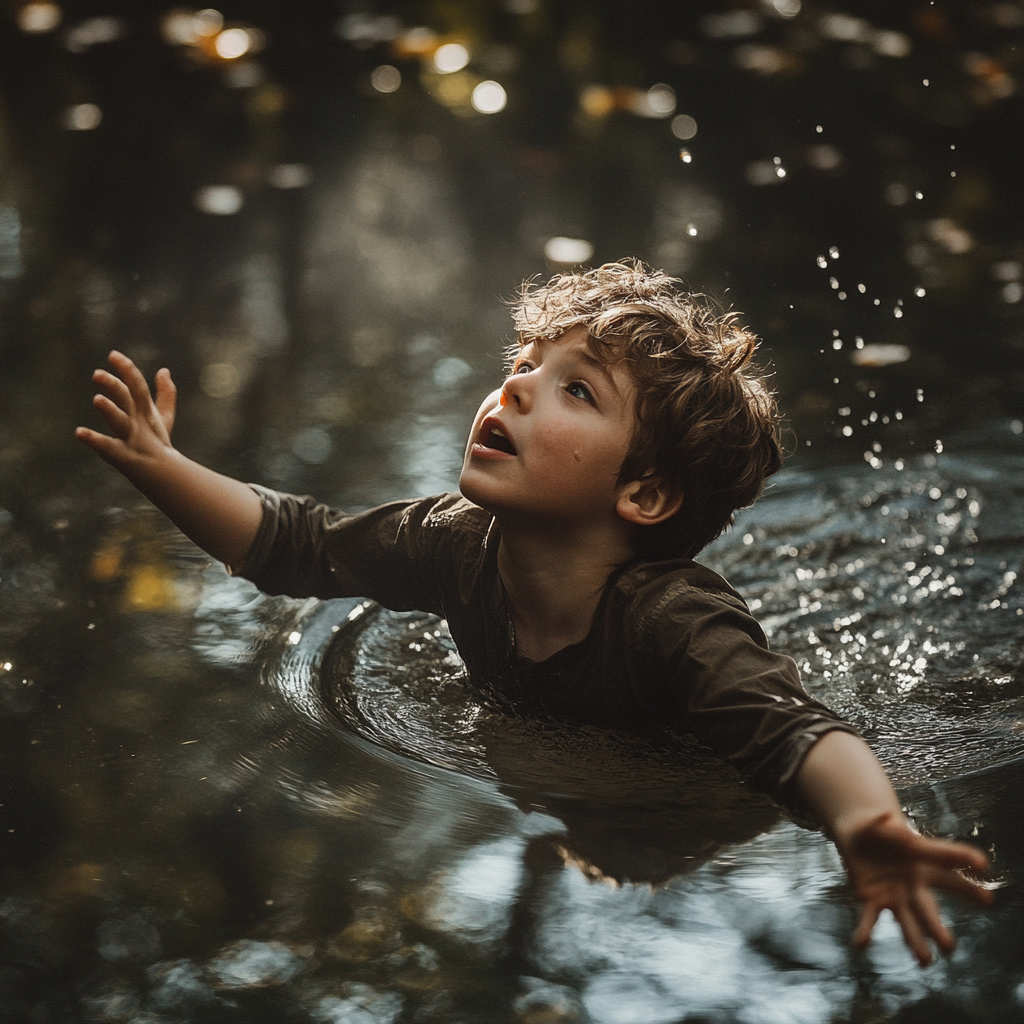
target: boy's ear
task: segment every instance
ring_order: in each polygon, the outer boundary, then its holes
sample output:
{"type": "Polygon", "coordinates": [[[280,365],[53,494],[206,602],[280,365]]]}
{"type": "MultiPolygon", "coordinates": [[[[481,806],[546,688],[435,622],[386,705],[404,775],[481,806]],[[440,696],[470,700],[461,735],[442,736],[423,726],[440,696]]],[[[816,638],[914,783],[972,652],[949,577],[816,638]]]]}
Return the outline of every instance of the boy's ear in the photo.
{"type": "Polygon", "coordinates": [[[683,504],[684,494],[682,490],[669,484],[660,477],[652,476],[634,480],[620,487],[616,507],[618,515],[629,522],[643,526],[654,525],[670,518],[677,513],[683,504]]]}

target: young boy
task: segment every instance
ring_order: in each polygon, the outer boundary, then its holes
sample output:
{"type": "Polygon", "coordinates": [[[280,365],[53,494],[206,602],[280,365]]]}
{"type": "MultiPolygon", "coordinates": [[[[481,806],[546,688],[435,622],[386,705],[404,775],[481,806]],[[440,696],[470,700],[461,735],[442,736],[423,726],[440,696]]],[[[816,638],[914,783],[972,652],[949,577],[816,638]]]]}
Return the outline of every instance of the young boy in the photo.
{"type": "Polygon", "coordinates": [[[177,392],[166,368],[157,372],[155,402],[140,371],[120,352],[109,355],[117,375],[98,369],[93,378],[105,392],[94,399],[113,436],[78,427],[77,436],[122,473],[208,553],[271,594],[370,597],[395,610],[418,609],[444,616],[472,678],[518,708],[576,722],[652,734],[670,727],[694,735],[740,768],[754,784],[809,810],[837,845],[863,909],[853,942],[863,949],[882,909],[891,909],[920,964],[932,962],[930,941],[951,952],[955,939],[941,920],[933,889],[944,888],[987,906],[992,895],[960,872],[984,872],[987,857],[968,845],[919,836],[909,827],[881,765],[853,729],[804,692],[792,660],[772,653],[741,598],[719,577],[691,558],[731,524],[735,510],[751,503],[781,463],[775,400],[748,365],[757,339],[676,286],[680,283],[637,262],[623,262],[524,288],[514,312],[519,341],[504,385],[486,398],[473,421],[458,493],[396,503],[353,516],[222,476],[183,457],[170,444],[177,392]]]}

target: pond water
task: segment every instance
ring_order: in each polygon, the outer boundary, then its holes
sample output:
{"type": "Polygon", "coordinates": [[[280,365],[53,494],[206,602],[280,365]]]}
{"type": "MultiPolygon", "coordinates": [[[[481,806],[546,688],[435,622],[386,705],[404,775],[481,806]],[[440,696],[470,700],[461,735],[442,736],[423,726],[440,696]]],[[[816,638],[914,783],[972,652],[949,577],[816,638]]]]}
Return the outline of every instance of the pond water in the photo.
{"type": "Polygon", "coordinates": [[[1024,1021],[1024,831],[1024,355],[1018,4],[972,4],[883,22],[872,5],[692,5],[664,25],[600,4],[588,20],[518,0],[480,18],[477,3],[400,15],[480,42],[480,67],[509,86],[508,112],[482,115],[374,14],[342,22],[242,5],[232,17],[267,30],[266,52],[235,66],[160,34],[161,9],[64,5],[61,31],[5,26],[0,38],[0,731],[1,1015],[4,1021],[632,1024],[1024,1021]],[[975,842],[992,854],[996,904],[986,913],[944,904],[961,942],[951,957],[920,971],[886,918],[865,955],[848,948],[856,914],[833,846],[786,816],[683,737],[674,746],[503,716],[468,687],[443,621],[353,601],[270,600],[211,562],[70,435],[89,416],[90,371],[115,344],[151,371],[170,364],[181,389],[177,441],[185,452],[230,473],[355,509],[453,487],[478,397],[492,389],[510,322],[499,301],[525,277],[555,270],[548,241],[562,236],[594,246],[594,262],[637,253],[736,303],[766,339],[796,452],[762,499],[701,557],[743,593],[778,649],[795,657],[809,690],[856,723],[880,755],[919,829],[975,842]],[[666,82],[692,124],[650,116],[666,82]]]}
{"type": "Polygon", "coordinates": [[[1014,577],[1024,554],[1024,442],[1019,423],[997,422],[950,442],[948,453],[908,461],[901,470],[794,464],[704,559],[739,583],[780,648],[800,660],[810,688],[863,727],[897,782],[908,812],[922,829],[969,839],[992,851],[999,900],[990,914],[946,907],[961,939],[957,953],[926,972],[915,968],[892,923],[883,920],[867,955],[847,946],[855,915],[833,847],[819,835],[791,823],[698,749],[654,749],[628,737],[505,718],[475,700],[442,622],[416,613],[392,614],[364,602],[269,599],[205,561],[150,509],[74,511],[65,530],[91,534],[93,577],[105,558],[123,560],[122,586],[92,581],[89,598],[64,607],[32,580],[46,560],[14,521],[7,526],[8,550],[22,551],[5,573],[5,631],[22,633],[1,679],[7,757],[18,765],[19,786],[7,804],[4,1007],[14,1020],[256,1020],[793,1021],[907,1019],[1009,1021],[1022,1017],[1019,791],[1024,778],[1021,601],[1014,577]]]}

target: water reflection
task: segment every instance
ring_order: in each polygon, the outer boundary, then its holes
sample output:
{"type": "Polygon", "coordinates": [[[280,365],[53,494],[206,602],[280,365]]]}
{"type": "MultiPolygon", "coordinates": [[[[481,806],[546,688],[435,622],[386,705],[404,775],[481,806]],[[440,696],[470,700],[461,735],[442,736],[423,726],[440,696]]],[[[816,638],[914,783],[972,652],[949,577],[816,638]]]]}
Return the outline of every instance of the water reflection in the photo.
{"type": "Polygon", "coordinates": [[[24,604],[3,622],[10,657],[3,722],[22,724],[4,738],[24,756],[30,802],[5,809],[18,855],[0,911],[8,947],[18,952],[2,998],[14,1017],[238,1019],[301,1013],[315,1020],[483,1019],[627,1020],[762,1019],[768,1006],[780,1021],[867,1020],[929,1006],[1000,1022],[1018,1019],[1016,959],[1022,843],[1014,810],[1021,781],[1017,575],[1020,552],[1020,435],[999,423],[989,435],[950,440],[942,457],[890,472],[807,466],[787,471],[772,494],[711,554],[761,605],[775,643],[812,662],[809,681],[872,729],[883,756],[903,779],[902,798],[921,827],[973,838],[992,850],[1003,889],[991,918],[949,911],[962,938],[955,957],[923,974],[913,966],[894,927],[883,924],[866,958],[848,951],[853,914],[834,849],[821,836],[777,819],[777,811],[697,752],[503,717],[469,692],[442,624],[412,615],[385,615],[362,603],[268,600],[206,562],[151,513],[120,513],[95,541],[94,607],[65,613],[66,632],[97,640],[78,649],[72,686],[25,663],[15,628],[35,629],[41,612],[24,604]],[[161,565],[179,595],[175,605],[124,604],[135,565],[161,565]],[[38,804],[51,805],[59,830],[41,835],[38,804]],[[347,665],[348,695],[337,689],[347,665]]]}
{"type": "Polygon", "coordinates": [[[326,16],[281,7],[232,25],[214,10],[174,12],[158,35],[133,13],[88,18],[53,3],[16,4],[17,33],[4,35],[0,138],[0,347],[7,386],[0,394],[0,750],[8,772],[0,828],[1,1014],[13,1020],[609,1021],[967,1019],[1001,1024],[1020,1019],[1021,578],[1021,244],[1017,135],[1020,5],[977,3],[872,15],[788,1],[735,9],[682,5],[655,24],[641,8],[564,18],[531,0],[510,0],[483,19],[474,5],[449,4],[450,25],[369,12],[326,16]],[[355,507],[452,485],[475,400],[494,381],[507,318],[496,301],[526,276],[583,256],[599,261],[635,252],[734,302],[766,336],[801,450],[821,459],[799,463],[708,557],[740,587],[815,688],[872,736],[920,827],[972,838],[994,852],[1000,900],[987,917],[948,908],[962,942],[954,958],[920,974],[884,922],[866,958],[847,951],[852,914],[832,848],[696,755],[504,719],[468,690],[441,622],[265,600],[198,554],[104,469],[70,454],[68,434],[88,400],[87,374],[114,342],[183,380],[182,445],[224,469],[355,507]],[[330,702],[323,669],[340,650],[358,653],[358,687],[330,702]],[[461,39],[470,63],[441,74],[434,55],[461,39]]]}

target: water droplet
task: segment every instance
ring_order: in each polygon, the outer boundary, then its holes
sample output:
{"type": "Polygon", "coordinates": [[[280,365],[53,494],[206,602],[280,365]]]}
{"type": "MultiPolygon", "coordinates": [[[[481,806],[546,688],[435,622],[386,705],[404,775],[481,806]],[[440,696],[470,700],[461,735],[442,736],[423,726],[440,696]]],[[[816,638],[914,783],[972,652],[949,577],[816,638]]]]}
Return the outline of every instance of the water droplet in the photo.
{"type": "Polygon", "coordinates": [[[829,256],[833,259],[838,259],[840,255],[838,248],[834,246],[831,246],[828,251],[829,256]]]}
{"type": "Polygon", "coordinates": [[[915,288],[914,294],[918,297],[923,297],[926,295],[926,291],[923,287],[915,288]]]}
{"type": "Polygon", "coordinates": [[[923,86],[928,87],[930,83],[929,79],[925,78],[924,80],[923,78],[923,86]]]}
{"type": "Polygon", "coordinates": [[[827,260],[824,255],[819,255],[816,260],[816,262],[819,268],[823,269],[827,268],[828,264],[827,260]]]}
{"type": "Polygon", "coordinates": [[[919,191],[915,191],[915,198],[919,200],[920,200],[924,198],[923,192],[919,191]]]}

